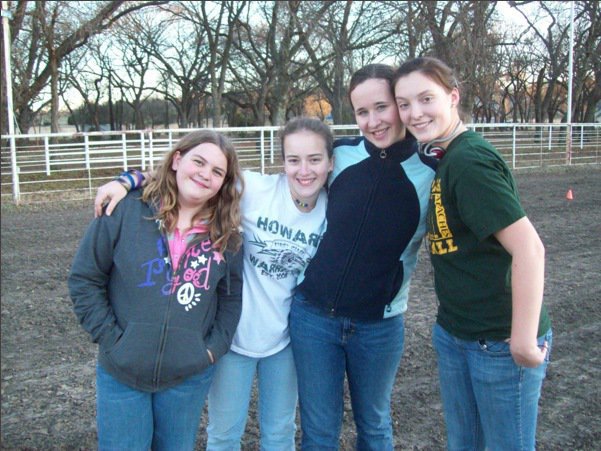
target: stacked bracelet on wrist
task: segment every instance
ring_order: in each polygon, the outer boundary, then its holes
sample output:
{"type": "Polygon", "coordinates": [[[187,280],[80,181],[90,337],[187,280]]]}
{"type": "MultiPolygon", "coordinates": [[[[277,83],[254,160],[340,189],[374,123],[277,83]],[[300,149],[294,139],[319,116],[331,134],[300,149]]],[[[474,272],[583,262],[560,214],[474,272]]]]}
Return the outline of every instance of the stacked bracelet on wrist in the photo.
{"type": "Polygon", "coordinates": [[[144,180],[144,175],[139,171],[135,169],[130,169],[130,170],[122,172],[116,179],[128,192],[133,189],[137,189],[141,187],[142,183],[144,180]],[[135,173],[136,179],[131,175],[135,173]]]}
{"type": "Polygon", "coordinates": [[[135,189],[137,189],[141,187],[143,182],[145,178],[144,176],[139,170],[135,169],[133,169],[129,170],[130,174],[132,171],[136,176],[137,182],[135,186],[135,189]]]}

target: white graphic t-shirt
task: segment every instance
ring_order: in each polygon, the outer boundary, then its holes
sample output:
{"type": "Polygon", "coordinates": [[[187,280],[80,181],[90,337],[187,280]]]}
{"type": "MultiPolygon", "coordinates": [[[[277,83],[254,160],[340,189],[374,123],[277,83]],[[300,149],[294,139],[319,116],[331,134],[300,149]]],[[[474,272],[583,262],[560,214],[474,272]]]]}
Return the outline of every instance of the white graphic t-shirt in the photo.
{"type": "Polygon", "coordinates": [[[241,205],[244,246],[244,275],[242,315],[231,348],[235,352],[252,357],[259,358],[275,354],[289,344],[288,319],[293,290],[298,278],[314,255],[325,230],[325,216],[327,197],[324,189],[320,194],[315,208],[309,213],[299,211],[292,199],[285,174],[262,175],[258,173],[244,171],[245,187],[241,205]]]}

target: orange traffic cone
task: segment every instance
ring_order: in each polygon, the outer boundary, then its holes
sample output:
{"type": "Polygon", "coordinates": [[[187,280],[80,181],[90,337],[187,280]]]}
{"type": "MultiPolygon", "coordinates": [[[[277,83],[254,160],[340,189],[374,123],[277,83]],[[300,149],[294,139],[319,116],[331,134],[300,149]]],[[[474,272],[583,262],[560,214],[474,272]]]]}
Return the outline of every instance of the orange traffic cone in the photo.
{"type": "Polygon", "coordinates": [[[573,201],[573,194],[572,189],[569,189],[566,194],[566,199],[571,201],[572,199],[573,201]]]}

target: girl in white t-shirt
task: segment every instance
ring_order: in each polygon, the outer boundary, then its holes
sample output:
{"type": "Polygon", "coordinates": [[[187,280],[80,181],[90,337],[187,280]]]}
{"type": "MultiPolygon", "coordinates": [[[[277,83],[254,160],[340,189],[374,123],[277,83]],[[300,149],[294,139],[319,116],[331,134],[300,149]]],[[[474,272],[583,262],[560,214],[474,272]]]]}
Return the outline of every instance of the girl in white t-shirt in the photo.
{"type": "MultiPolygon", "coordinates": [[[[230,351],[216,363],[215,373],[209,395],[208,450],[226,450],[239,449],[246,423],[254,378],[257,377],[259,419],[261,434],[261,450],[295,450],[295,419],[297,399],[296,375],[288,329],[288,318],[292,296],[298,279],[315,253],[326,226],[325,214],[327,198],[324,186],[333,167],[333,136],[328,126],[316,119],[300,117],[290,120],[280,133],[285,174],[266,175],[244,171],[244,186],[241,207],[244,247],[243,292],[242,313],[230,351]]],[[[105,211],[108,215],[125,194],[120,186],[139,185],[140,172],[132,171],[119,182],[115,181],[100,187],[95,202],[96,214],[101,214],[104,200],[111,199],[105,211]]]]}

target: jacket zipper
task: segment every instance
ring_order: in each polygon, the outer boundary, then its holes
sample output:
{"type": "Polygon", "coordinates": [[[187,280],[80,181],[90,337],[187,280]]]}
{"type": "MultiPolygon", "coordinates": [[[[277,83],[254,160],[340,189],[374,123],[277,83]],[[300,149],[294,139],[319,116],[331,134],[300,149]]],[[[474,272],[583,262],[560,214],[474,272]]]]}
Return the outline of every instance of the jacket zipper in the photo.
{"type": "MultiPolygon", "coordinates": [[[[381,171],[378,177],[376,178],[368,197],[368,202],[365,209],[363,217],[350,253],[345,265],[341,281],[338,286],[334,300],[333,306],[330,311],[332,315],[336,312],[338,304],[342,294],[343,288],[345,286],[348,275],[350,264],[354,259],[356,250],[361,237],[368,214],[368,213],[373,205],[373,199],[377,188],[385,171],[381,171]]],[[[381,160],[386,159],[381,157],[381,152],[387,149],[381,149],[379,157],[380,156],[381,160]]],[[[380,164],[380,161],[376,162],[380,164]]]]}
{"type": "MultiPolygon", "coordinates": [[[[167,331],[167,325],[169,321],[171,304],[173,297],[173,293],[170,293],[167,300],[167,306],[161,330],[159,345],[159,350],[153,378],[153,382],[155,389],[159,389],[159,378],[166,341],[167,331]]],[[[172,260],[169,247],[168,242],[164,234],[161,234],[163,244],[167,250],[168,260],[166,263],[171,274],[171,281],[175,276],[175,270],[172,271],[172,260]]]]}
{"type": "MultiPolygon", "coordinates": [[[[167,327],[169,323],[170,313],[171,308],[175,294],[170,292],[167,302],[167,307],[161,331],[159,350],[158,356],[153,378],[153,382],[156,389],[159,389],[159,376],[162,365],[167,336],[167,327]]],[[[169,246],[164,234],[161,234],[164,246],[166,246],[168,256],[168,260],[167,264],[171,273],[172,283],[177,273],[175,269],[171,270],[172,264],[172,260],[169,246]]],[[[199,240],[192,239],[184,252],[180,257],[179,262],[182,264],[190,250],[199,240]]]]}

